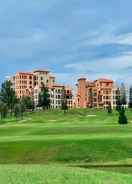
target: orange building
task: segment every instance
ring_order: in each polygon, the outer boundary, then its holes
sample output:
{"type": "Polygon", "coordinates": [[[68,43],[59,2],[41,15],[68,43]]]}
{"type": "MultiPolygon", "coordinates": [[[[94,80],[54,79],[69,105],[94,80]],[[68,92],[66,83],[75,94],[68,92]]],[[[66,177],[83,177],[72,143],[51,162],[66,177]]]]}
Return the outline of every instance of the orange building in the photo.
{"type": "Polygon", "coordinates": [[[15,86],[14,84],[15,88],[15,91],[18,98],[22,98],[24,96],[33,96],[34,81],[34,77],[32,73],[24,72],[18,72],[17,74],[16,72],[15,79],[15,86]]]}
{"type": "Polygon", "coordinates": [[[68,108],[72,108],[73,106],[73,98],[72,89],[70,86],[66,86],[58,84],[56,84],[56,78],[53,76],[49,74],[51,73],[47,70],[39,69],[41,70],[36,70],[31,73],[29,72],[17,72],[15,76],[11,77],[10,80],[12,83],[12,88],[15,90],[17,98],[21,98],[24,96],[28,96],[32,97],[34,101],[35,107],[37,107],[39,99],[39,93],[41,92],[41,88],[42,84],[47,87],[48,87],[51,104],[51,108],[61,108],[64,98],[66,99],[68,108]]]}
{"type": "Polygon", "coordinates": [[[78,81],[77,86],[77,90],[76,103],[75,101],[76,107],[84,108],[89,107],[98,107],[96,108],[102,107],[106,107],[110,104],[112,105],[113,100],[113,96],[112,92],[113,90],[113,86],[114,82],[112,80],[106,79],[98,79],[94,81],[87,81],[87,79],[85,78],[80,78],[78,81]]]}
{"type": "Polygon", "coordinates": [[[65,86],[64,89],[64,97],[65,97],[68,108],[73,108],[73,95],[72,88],[69,86],[65,86]]]}

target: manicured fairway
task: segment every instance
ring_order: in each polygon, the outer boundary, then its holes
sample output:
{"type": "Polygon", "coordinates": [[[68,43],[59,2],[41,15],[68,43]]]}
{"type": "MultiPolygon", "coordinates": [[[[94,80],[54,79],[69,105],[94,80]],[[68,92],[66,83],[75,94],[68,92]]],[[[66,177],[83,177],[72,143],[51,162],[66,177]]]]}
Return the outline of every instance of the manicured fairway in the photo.
{"type": "MultiPolygon", "coordinates": [[[[108,115],[104,110],[73,110],[64,115],[62,111],[39,112],[26,114],[24,119],[19,121],[10,118],[0,122],[0,164],[7,164],[2,166],[0,170],[4,168],[7,172],[7,175],[12,176],[12,172],[17,175],[19,175],[23,169],[24,172],[19,176],[25,178],[29,171],[33,177],[34,183],[37,183],[37,179],[41,182],[45,175],[52,174],[54,168],[57,173],[59,178],[55,181],[57,183],[61,177],[60,171],[64,172],[65,177],[71,179],[70,183],[76,183],[77,177],[80,178],[80,183],[86,183],[91,179],[91,183],[100,183],[99,177],[103,180],[104,184],[108,176],[108,178],[112,176],[112,184],[117,180],[113,178],[118,178],[118,180],[128,184],[128,180],[132,181],[131,176],[124,176],[123,173],[132,173],[132,122],[132,112],[129,110],[127,114],[129,120],[129,124],[124,126],[118,125],[118,113],[114,112],[112,115],[108,115]],[[97,171],[97,180],[94,181],[93,174],[95,174],[97,170],[106,170],[106,175],[97,171]],[[81,176],[86,174],[86,180],[83,181],[81,176]],[[79,167],[90,168],[90,169],[79,169],[79,167]],[[110,171],[117,172],[113,175],[110,171]],[[20,166],[15,164],[26,164],[20,166]],[[72,170],[73,178],[70,174],[72,170]],[[40,173],[39,177],[36,173],[36,172],[40,173]],[[75,173],[73,172],[73,168],[75,169],[75,173]],[[36,165],[30,166],[33,164],[38,164],[36,165]],[[50,165],[45,167],[44,165],[50,165]]],[[[2,176],[4,179],[4,173],[0,171],[0,182],[2,176]]],[[[26,180],[22,183],[31,183],[26,180]]],[[[64,183],[64,177],[61,182],[64,183]]],[[[47,180],[46,184],[51,182],[47,180]]]]}
{"type": "Polygon", "coordinates": [[[92,170],[88,170],[75,168],[69,168],[57,166],[50,166],[32,165],[28,166],[20,165],[13,165],[7,166],[8,165],[4,166],[0,166],[0,183],[3,184],[8,184],[6,183],[13,184],[131,184],[132,182],[132,177],[131,175],[115,174],[111,172],[104,172],[92,170]]]}

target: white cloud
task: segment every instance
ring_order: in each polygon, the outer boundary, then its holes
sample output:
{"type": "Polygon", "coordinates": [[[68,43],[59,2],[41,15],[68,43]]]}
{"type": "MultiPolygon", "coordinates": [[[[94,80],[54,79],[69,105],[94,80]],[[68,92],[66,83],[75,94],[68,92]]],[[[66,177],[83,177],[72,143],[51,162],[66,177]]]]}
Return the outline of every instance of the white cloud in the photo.
{"type": "Polygon", "coordinates": [[[86,40],[88,39],[82,41],[81,45],[83,46],[94,45],[110,44],[117,44],[128,45],[132,45],[132,33],[128,33],[119,35],[115,35],[112,33],[107,32],[107,30],[104,31],[106,32],[102,32],[100,29],[97,33],[96,31],[94,37],[91,38],[93,39],[88,40],[90,39],[86,40]]]}
{"type": "Polygon", "coordinates": [[[132,52],[128,52],[124,54],[124,55],[116,57],[111,58],[107,58],[94,60],[89,62],[90,61],[85,61],[80,63],[70,64],[65,65],[65,67],[70,69],[74,70],[75,74],[84,73],[83,77],[84,76],[93,79],[99,78],[102,77],[111,78],[114,80],[123,80],[129,83],[132,83],[132,78],[131,73],[126,70],[132,67],[132,52]],[[89,73],[90,70],[94,72],[93,73],[91,72],[89,73]]]}
{"type": "Polygon", "coordinates": [[[71,68],[77,71],[82,71],[80,72],[84,71],[84,72],[88,70],[99,72],[104,71],[108,71],[113,70],[111,71],[115,71],[119,70],[117,71],[130,67],[132,67],[132,52],[126,52],[128,53],[123,53],[125,54],[120,56],[107,58],[93,60],[91,61],[85,61],[80,63],[70,64],[65,65],[66,68],[71,68]]]}

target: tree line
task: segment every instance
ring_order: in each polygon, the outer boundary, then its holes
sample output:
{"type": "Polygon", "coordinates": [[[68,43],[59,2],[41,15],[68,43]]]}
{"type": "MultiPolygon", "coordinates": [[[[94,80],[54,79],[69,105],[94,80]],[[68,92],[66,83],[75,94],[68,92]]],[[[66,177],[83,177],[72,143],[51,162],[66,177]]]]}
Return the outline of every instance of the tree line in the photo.
{"type": "MultiPolygon", "coordinates": [[[[35,107],[33,98],[29,96],[23,96],[21,99],[17,98],[15,91],[12,87],[12,83],[9,81],[4,81],[6,82],[2,83],[0,91],[0,113],[1,119],[3,119],[7,117],[8,115],[13,116],[15,116],[17,119],[22,118],[23,118],[24,114],[24,112],[29,111],[34,111],[35,107]]],[[[49,92],[48,88],[43,85],[41,87],[41,91],[39,94],[39,98],[37,106],[38,107],[42,108],[43,110],[50,109],[50,99],[49,92]]],[[[63,100],[62,98],[62,109],[65,113],[68,109],[68,107],[67,105],[65,97],[63,100]]]]}

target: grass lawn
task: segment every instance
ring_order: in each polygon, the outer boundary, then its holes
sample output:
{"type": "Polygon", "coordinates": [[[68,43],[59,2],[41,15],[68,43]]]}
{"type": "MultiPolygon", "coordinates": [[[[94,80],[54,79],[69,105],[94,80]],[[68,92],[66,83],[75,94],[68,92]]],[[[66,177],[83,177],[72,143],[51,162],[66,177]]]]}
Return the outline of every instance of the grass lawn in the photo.
{"type": "Polygon", "coordinates": [[[118,113],[114,112],[112,115],[108,115],[106,111],[100,110],[79,109],[77,110],[72,110],[65,114],[61,111],[53,111],[39,112],[26,114],[24,119],[19,121],[10,118],[0,122],[0,181],[3,180],[3,184],[9,180],[16,184],[12,175],[20,176],[21,181],[17,183],[44,183],[48,184],[53,183],[57,184],[66,183],[88,183],[92,184],[100,183],[102,184],[110,181],[110,184],[127,183],[132,183],[132,122],[132,113],[129,109],[127,113],[129,124],[124,126],[118,125],[118,113]],[[84,169],[78,168],[83,166],[84,169]],[[41,181],[45,179],[45,183],[41,181]],[[6,172],[8,177],[6,179],[6,172]],[[58,177],[55,179],[55,175],[58,177]]]}
{"type": "Polygon", "coordinates": [[[20,165],[5,165],[0,167],[0,183],[5,184],[7,183],[12,184],[131,184],[132,182],[132,176],[127,174],[127,175],[117,173],[109,172],[98,171],[94,170],[89,170],[76,168],[71,168],[60,166],[52,166],[32,165],[24,165],[26,166],[20,165]]]}

